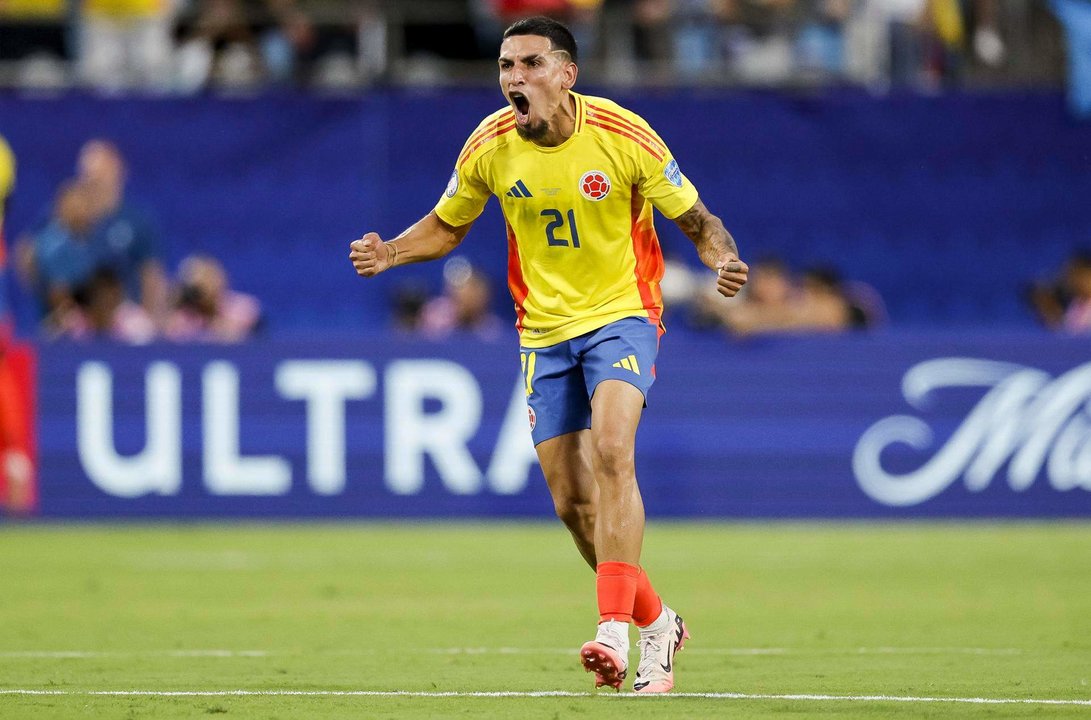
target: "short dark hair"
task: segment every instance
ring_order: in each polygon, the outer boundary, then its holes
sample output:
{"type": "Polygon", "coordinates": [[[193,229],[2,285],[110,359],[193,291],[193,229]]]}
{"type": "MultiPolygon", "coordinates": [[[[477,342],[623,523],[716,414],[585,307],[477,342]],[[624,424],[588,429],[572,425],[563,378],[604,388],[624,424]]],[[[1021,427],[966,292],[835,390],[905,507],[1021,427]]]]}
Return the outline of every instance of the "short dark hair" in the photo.
{"type": "Polygon", "coordinates": [[[572,62],[577,62],[577,47],[575,39],[570,30],[561,22],[545,16],[536,16],[517,21],[507,28],[503,35],[504,39],[513,36],[530,35],[546,37],[550,40],[552,49],[563,51],[568,54],[572,62]]]}

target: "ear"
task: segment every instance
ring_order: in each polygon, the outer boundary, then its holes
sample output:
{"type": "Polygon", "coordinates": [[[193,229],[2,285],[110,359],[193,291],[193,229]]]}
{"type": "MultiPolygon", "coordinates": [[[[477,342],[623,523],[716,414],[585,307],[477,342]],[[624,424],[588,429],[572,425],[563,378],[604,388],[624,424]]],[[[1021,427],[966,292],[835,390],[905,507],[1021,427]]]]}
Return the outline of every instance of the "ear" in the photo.
{"type": "Polygon", "coordinates": [[[578,74],[578,66],[572,62],[568,62],[565,66],[562,72],[562,87],[567,90],[570,90],[575,85],[578,74]]]}

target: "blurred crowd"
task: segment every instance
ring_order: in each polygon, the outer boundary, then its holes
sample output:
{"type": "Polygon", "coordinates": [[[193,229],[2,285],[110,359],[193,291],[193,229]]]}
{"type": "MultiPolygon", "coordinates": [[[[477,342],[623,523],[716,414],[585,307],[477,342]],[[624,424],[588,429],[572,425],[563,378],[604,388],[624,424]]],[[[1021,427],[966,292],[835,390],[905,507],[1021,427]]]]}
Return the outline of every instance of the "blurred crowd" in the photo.
{"type": "Polygon", "coordinates": [[[397,286],[393,300],[393,316],[395,329],[403,333],[438,340],[457,334],[467,334],[479,340],[501,340],[511,328],[512,323],[504,320],[493,311],[494,302],[493,283],[487,274],[475,267],[465,257],[455,256],[445,261],[443,268],[443,291],[438,295],[430,297],[427,288],[411,282],[397,286]]]}
{"type": "MultiPolygon", "coordinates": [[[[826,264],[795,269],[780,257],[766,256],[751,261],[749,282],[735,299],[726,303],[716,290],[715,274],[685,261],[667,259],[662,288],[669,326],[696,332],[718,332],[737,338],[783,335],[840,334],[876,330],[889,325],[889,315],[880,293],[867,281],[843,278],[838,268],[826,264]]],[[[457,334],[487,341],[504,338],[512,322],[500,317],[493,308],[508,298],[495,296],[493,280],[463,257],[455,256],[445,262],[443,292],[431,298],[426,287],[410,281],[397,287],[392,301],[393,324],[400,332],[430,339],[444,339],[457,334]]],[[[1029,308],[1044,328],[1069,335],[1091,334],[1091,248],[1074,251],[1056,276],[1032,284],[1025,293],[1029,308]]]]}
{"type": "Polygon", "coordinates": [[[745,337],[775,334],[830,334],[872,329],[885,325],[888,319],[885,306],[878,292],[869,284],[858,280],[846,281],[835,267],[819,265],[795,271],[781,258],[766,255],[750,262],[750,280],[734,301],[726,302],[718,295],[712,273],[677,261],[668,261],[662,287],[669,312],[689,326],[701,330],[722,330],[735,337],[745,337]]]}
{"type": "Polygon", "coordinates": [[[784,83],[834,81],[937,87],[971,77],[1057,82],[1063,73],[1061,29],[1050,7],[1082,0],[795,0],[0,0],[0,84],[37,88],[90,86],[111,92],[135,88],[153,92],[190,93],[210,88],[242,90],[280,84],[335,89],[359,88],[377,80],[440,82],[460,73],[483,81],[480,63],[494,61],[501,30],[516,18],[542,12],[569,21],[581,44],[585,71],[596,81],[784,83]]]}
{"type": "Polygon", "coordinates": [[[1029,302],[1041,324],[1047,328],[1071,334],[1082,334],[1091,333],[1091,249],[1081,249],[1072,253],[1056,277],[1034,283],[1027,294],[1029,302]]]}
{"type": "Polygon", "coordinates": [[[41,333],[45,338],[79,340],[104,339],[140,345],[158,339],[174,341],[239,342],[252,336],[261,327],[261,309],[257,298],[231,289],[223,266],[215,257],[197,253],[184,258],[174,279],[167,274],[153,213],[125,199],[126,164],[118,148],[107,140],[93,139],[81,147],[74,177],[63,182],[51,207],[44,210],[40,221],[14,244],[15,272],[27,291],[38,302],[41,333]]]}
{"type": "MultiPolygon", "coordinates": [[[[14,275],[38,305],[40,338],[80,341],[101,340],[140,345],[154,341],[236,343],[255,337],[264,327],[260,299],[232,288],[224,265],[209,253],[194,253],[184,256],[173,275],[168,273],[153,212],[126,198],[127,168],[120,150],[108,140],[94,138],[84,144],[74,162],[75,174],[61,184],[50,207],[43,209],[40,220],[15,241],[11,254],[14,275]]],[[[847,333],[881,328],[890,321],[879,291],[862,279],[844,279],[836,267],[824,265],[795,268],[779,257],[767,256],[751,260],[750,280],[736,299],[726,303],[716,291],[714,274],[692,262],[667,258],[662,288],[669,324],[698,332],[718,331],[737,338],[766,335],[847,333]]],[[[442,291],[433,295],[411,275],[399,280],[391,299],[390,324],[400,333],[435,340],[461,335],[484,341],[503,339],[513,323],[496,309],[510,307],[501,283],[457,254],[444,262],[442,291]]],[[[1026,302],[1043,327],[1068,334],[1091,334],[1091,250],[1075,250],[1055,276],[1027,286],[1026,302]]],[[[14,188],[15,160],[0,136],[0,192],[5,196],[14,188]]],[[[11,330],[4,303],[6,292],[0,282],[0,351],[11,330]]],[[[6,279],[4,241],[0,233],[0,280],[6,279]]]]}
{"type": "Polygon", "coordinates": [[[139,90],[164,93],[191,93],[210,87],[245,89],[278,84],[357,85],[381,71],[385,38],[378,1],[367,0],[0,0],[0,59],[8,65],[7,84],[42,89],[81,85],[108,91],[139,90]]]}

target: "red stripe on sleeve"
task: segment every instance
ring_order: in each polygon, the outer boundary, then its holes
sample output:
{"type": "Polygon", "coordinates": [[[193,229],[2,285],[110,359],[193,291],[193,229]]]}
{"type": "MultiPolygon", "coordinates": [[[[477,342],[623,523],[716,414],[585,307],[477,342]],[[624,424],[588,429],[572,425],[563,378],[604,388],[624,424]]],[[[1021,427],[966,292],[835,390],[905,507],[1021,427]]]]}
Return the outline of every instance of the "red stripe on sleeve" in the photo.
{"type": "Polygon", "coordinates": [[[513,117],[509,125],[497,127],[490,133],[485,135],[467,147],[458,160],[459,167],[466,162],[475,150],[493,138],[506,134],[515,128],[515,122],[513,117]]]}
{"type": "Polygon", "coordinates": [[[493,121],[489,123],[483,128],[475,132],[466,143],[467,147],[475,142],[484,135],[489,133],[510,120],[514,119],[514,111],[509,109],[507,112],[503,113],[493,121]]]}
{"type": "Polygon", "coordinates": [[[592,115],[598,115],[598,119],[606,121],[611,121],[645,140],[646,142],[660,150],[661,154],[666,155],[667,149],[664,143],[648,131],[624,117],[614,112],[597,106],[591,105],[592,115]]]}
{"type": "Polygon", "coordinates": [[[638,137],[621,129],[593,119],[587,119],[587,125],[601,128],[622,136],[634,141],[652,155],[658,161],[662,161],[664,156],[656,150],[651,147],[638,137]]]}

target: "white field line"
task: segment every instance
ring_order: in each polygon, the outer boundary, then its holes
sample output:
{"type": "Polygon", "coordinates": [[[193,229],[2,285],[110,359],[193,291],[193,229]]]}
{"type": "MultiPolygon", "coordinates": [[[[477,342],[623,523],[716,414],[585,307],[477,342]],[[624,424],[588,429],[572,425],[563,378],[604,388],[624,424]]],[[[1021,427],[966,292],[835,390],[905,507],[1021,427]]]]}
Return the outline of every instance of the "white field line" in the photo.
{"type": "Polygon", "coordinates": [[[859,648],[855,650],[856,654],[954,654],[977,655],[1020,655],[1023,651],[1016,648],[986,648],[964,647],[922,647],[918,648],[908,647],[904,648],[898,647],[876,647],[872,648],[859,648]]]}
{"type": "MultiPolygon", "coordinates": [[[[578,653],[578,648],[529,648],[507,647],[450,647],[448,648],[434,648],[424,651],[430,654],[445,655],[549,655],[574,655],[578,653]]],[[[792,654],[791,650],[783,648],[691,648],[687,646],[683,651],[688,654],[741,655],[743,656],[792,654]]]]}
{"type": "MultiPolygon", "coordinates": [[[[941,647],[866,647],[839,649],[698,647],[685,648],[686,655],[749,656],[821,655],[982,655],[1013,656],[1022,654],[1022,650],[1013,648],[941,647]]],[[[111,651],[75,650],[36,651],[0,651],[0,660],[37,659],[97,659],[145,657],[151,658],[260,658],[289,654],[285,651],[208,649],[185,650],[111,651]]],[[[411,650],[409,651],[441,655],[570,655],[578,651],[574,648],[466,647],[449,647],[411,650]]],[[[333,655],[363,655],[365,651],[323,651],[313,652],[301,651],[293,654],[333,655]]]]}
{"type": "Polygon", "coordinates": [[[85,691],[12,689],[0,689],[0,695],[27,696],[130,697],[387,697],[414,698],[559,698],[604,697],[626,699],[652,697],[664,700],[692,698],[727,700],[757,700],[833,702],[957,703],[961,704],[1004,705],[1091,706],[1091,700],[1038,699],[1034,698],[975,698],[912,696],[795,694],[705,693],[674,693],[649,696],[635,693],[605,693],[550,691],[518,692],[514,691],[470,692],[356,691],[233,690],[213,691],[153,691],[141,690],[85,691]]]}
{"type": "MultiPolygon", "coordinates": [[[[820,649],[764,648],[739,648],[695,647],[686,646],[684,650],[686,655],[700,654],[711,655],[758,656],[769,655],[878,655],[888,654],[895,655],[995,655],[1010,656],[1022,654],[1023,650],[1015,648],[940,647],[872,647],[820,649]]],[[[452,647],[448,648],[434,648],[426,651],[432,654],[449,655],[481,655],[490,654],[513,655],[534,655],[571,654],[575,652],[575,648],[527,648],[505,647],[452,647]]]]}
{"type": "Polygon", "coordinates": [[[197,649],[197,650],[133,651],[0,651],[0,659],[90,659],[146,657],[184,658],[204,658],[267,657],[272,653],[256,650],[197,649]]]}

